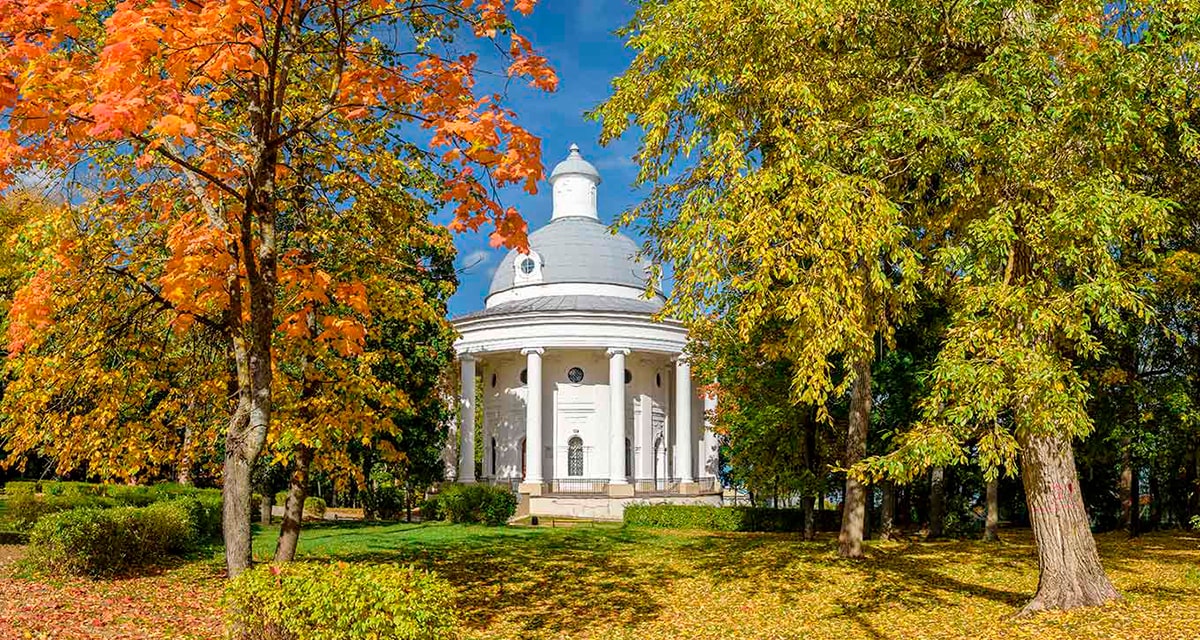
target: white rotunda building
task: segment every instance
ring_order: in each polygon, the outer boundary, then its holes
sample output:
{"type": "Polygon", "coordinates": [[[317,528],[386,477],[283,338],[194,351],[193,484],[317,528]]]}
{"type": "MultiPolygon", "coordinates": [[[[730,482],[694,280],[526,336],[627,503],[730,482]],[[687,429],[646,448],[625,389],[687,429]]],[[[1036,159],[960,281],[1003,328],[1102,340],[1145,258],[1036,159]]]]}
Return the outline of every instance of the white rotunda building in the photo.
{"type": "Polygon", "coordinates": [[[637,259],[637,244],[626,236],[612,233],[598,218],[599,173],[572,144],[568,155],[550,174],[554,210],[550,223],[529,235],[529,252],[510,251],[496,270],[483,309],[452,320],[461,336],[455,345],[461,368],[457,481],[507,484],[520,492],[520,513],[598,518],[620,518],[627,503],[634,502],[720,503],[716,438],[705,425],[706,405],[683,354],[688,335],[680,322],[655,319],[665,300],[661,292],[648,293],[648,264],[637,259]],[[477,431],[482,437],[483,468],[477,477],[474,452],[477,431]],[[476,429],[476,397],[482,397],[482,426],[476,429]]]}

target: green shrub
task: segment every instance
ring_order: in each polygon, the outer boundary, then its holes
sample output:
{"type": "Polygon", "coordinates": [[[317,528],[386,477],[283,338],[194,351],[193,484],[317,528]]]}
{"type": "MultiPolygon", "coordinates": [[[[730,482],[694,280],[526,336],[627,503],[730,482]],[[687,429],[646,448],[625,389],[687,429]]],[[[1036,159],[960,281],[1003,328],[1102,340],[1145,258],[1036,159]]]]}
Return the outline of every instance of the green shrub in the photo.
{"type": "Polygon", "coordinates": [[[482,523],[494,526],[503,525],[515,514],[517,503],[516,497],[505,487],[482,484],[449,485],[439,494],[438,507],[448,520],[455,523],[482,523]]]}
{"type": "Polygon", "coordinates": [[[242,573],[228,585],[223,602],[233,637],[260,640],[348,640],[384,638],[402,640],[433,640],[456,637],[457,618],[453,606],[454,593],[450,585],[430,572],[393,565],[289,563],[281,565],[260,565],[242,573]]]}
{"type": "Polygon", "coordinates": [[[92,496],[101,495],[102,485],[81,482],[65,481],[52,481],[50,482],[41,482],[42,493],[55,496],[92,496]]]}
{"type": "Polygon", "coordinates": [[[304,502],[303,513],[305,517],[317,519],[323,519],[326,513],[327,507],[326,503],[321,497],[307,497],[304,502]]]}
{"type": "Polygon", "coordinates": [[[434,494],[426,497],[420,506],[420,516],[422,521],[432,521],[443,520],[445,516],[440,506],[438,494],[434,494]]]}
{"type": "Polygon", "coordinates": [[[76,509],[87,508],[99,509],[113,507],[116,503],[112,499],[91,495],[37,495],[25,493],[15,495],[6,501],[5,519],[18,531],[30,531],[39,520],[50,514],[76,509]]]}
{"type": "Polygon", "coordinates": [[[29,535],[27,532],[3,530],[0,530],[0,545],[24,545],[28,543],[29,539],[29,535]]]}
{"type": "Polygon", "coordinates": [[[157,503],[143,508],[121,507],[107,509],[81,508],[47,515],[39,520],[30,535],[30,557],[37,568],[50,573],[96,576],[110,576],[159,561],[169,555],[181,553],[193,547],[199,534],[185,499],[157,503]]]}
{"type": "Polygon", "coordinates": [[[398,520],[405,508],[404,501],[404,489],[390,486],[383,486],[374,490],[368,497],[376,517],[385,520],[398,520]]]}
{"type": "Polygon", "coordinates": [[[804,530],[804,510],[745,507],[723,507],[704,505],[640,504],[630,504],[625,507],[623,519],[626,525],[635,526],[686,529],[697,529],[718,531],[771,532],[795,532],[804,530]]]}
{"type": "Polygon", "coordinates": [[[160,500],[160,495],[151,487],[139,485],[106,485],[101,488],[103,495],[108,496],[121,505],[139,507],[146,506],[160,500]]]}
{"type": "Polygon", "coordinates": [[[38,493],[39,489],[37,481],[10,481],[5,484],[5,493],[10,496],[29,494],[30,495],[38,493]]]}

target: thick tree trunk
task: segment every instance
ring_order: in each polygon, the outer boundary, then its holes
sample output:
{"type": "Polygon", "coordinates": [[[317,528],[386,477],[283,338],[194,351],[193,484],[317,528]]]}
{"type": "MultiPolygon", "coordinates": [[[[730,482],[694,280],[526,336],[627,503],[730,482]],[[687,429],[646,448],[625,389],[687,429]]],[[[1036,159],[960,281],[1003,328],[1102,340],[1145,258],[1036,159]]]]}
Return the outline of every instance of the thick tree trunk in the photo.
{"type": "Polygon", "coordinates": [[[986,486],[986,520],[984,534],[984,540],[990,542],[998,541],[999,511],[999,502],[998,498],[999,482],[998,476],[987,481],[986,486]]]}
{"type": "Polygon", "coordinates": [[[1063,610],[1104,604],[1121,598],[1107,577],[1101,565],[1078,484],[1078,476],[1070,440],[1060,435],[1042,435],[1031,437],[1017,434],[1021,449],[1022,475],[1038,555],[1039,581],[1036,595],[1022,610],[1022,615],[1044,610],[1063,610]]]}
{"type": "MultiPolygon", "coordinates": [[[[847,436],[845,467],[849,468],[861,461],[866,452],[867,433],[872,400],[871,391],[871,359],[862,359],[854,364],[854,379],[851,389],[849,424],[847,436]]],[[[851,474],[847,474],[841,529],[839,535],[839,555],[846,558],[861,558],[866,502],[865,487],[851,474]]]]}
{"type": "Polygon", "coordinates": [[[273,496],[268,493],[264,493],[260,499],[260,524],[264,527],[270,526],[272,517],[273,496]]]}
{"type": "Polygon", "coordinates": [[[896,508],[896,499],[894,482],[890,480],[886,480],[882,482],[882,499],[879,538],[885,541],[890,540],[896,536],[896,524],[895,520],[896,508]]]}
{"type": "Polygon", "coordinates": [[[928,538],[940,538],[944,533],[945,507],[945,469],[942,465],[931,469],[930,482],[930,518],[928,532],[928,538]]]}
{"type": "Polygon", "coordinates": [[[294,560],[302,525],[304,505],[307,494],[309,474],[313,453],[311,448],[299,445],[295,452],[295,462],[289,482],[289,487],[274,558],[275,562],[289,562],[294,560]]]}

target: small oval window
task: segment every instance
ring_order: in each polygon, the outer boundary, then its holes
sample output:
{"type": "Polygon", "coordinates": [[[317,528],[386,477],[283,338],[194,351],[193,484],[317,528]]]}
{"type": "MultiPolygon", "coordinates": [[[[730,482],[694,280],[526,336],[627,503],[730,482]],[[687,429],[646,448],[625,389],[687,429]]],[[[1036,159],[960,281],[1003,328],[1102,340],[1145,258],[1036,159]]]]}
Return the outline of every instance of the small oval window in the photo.
{"type": "Polygon", "coordinates": [[[497,386],[497,374],[493,373],[491,377],[491,387],[494,388],[497,386]]]}
{"type": "Polygon", "coordinates": [[[527,369],[523,369],[520,374],[519,378],[521,383],[523,384],[527,384],[527,369]]]}
{"type": "Polygon", "coordinates": [[[572,367],[568,372],[568,378],[570,382],[575,383],[580,383],[584,378],[584,372],[581,368],[577,367],[572,367]]]}
{"type": "Polygon", "coordinates": [[[656,387],[657,387],[661,388],[662,384],[662,378],[661,373],[656,373],[656,379],[655,377],[656,387]]]}
{"type": "Polygon", "coordinates": [[[625,384],[630,384],[633,379],[632,373],[627,369],[624,372],[624,380],[625,384]]]}

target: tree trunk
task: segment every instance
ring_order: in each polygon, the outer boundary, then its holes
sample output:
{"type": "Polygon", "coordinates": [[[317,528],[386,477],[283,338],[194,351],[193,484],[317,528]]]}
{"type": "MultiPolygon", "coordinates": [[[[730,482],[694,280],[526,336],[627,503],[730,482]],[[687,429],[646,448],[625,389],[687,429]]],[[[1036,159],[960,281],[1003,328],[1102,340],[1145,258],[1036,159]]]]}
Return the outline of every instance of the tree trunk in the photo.
{"type": "Polygon", "coordinates": [[[272,516],[273,496],[269,493],[265,493],[261,496],[260,503],[260,524],[264,527],[270,527],[272,516]]]}
{"type": "Polygon", "coordinates": [[[1150,531],[1155,531],[1160,527],[1162,519],[1162,506],[1163,502],[1160,491],[1159,477],[1154,471],[1153,467],[1148,468],[1149,492],[1150,507],[1149,512],[1149,524],[1147,528],[1150,531]]]}
{"type": "Polygon", "coordinates": [[[1078,476],[1070,440],[1060,435],[1040,435],[1032,437],[1018,433],[1018,439],[1021,449],[1022,475],[1038,557],[1039,569],[1039,582],[1036,595],[1022,610],[1022,615],[1044,610],[1064,610],[1107,603],[1121,598],[1107,577],[1101,565],[1078,484],[1078,476]]]}
{"type": "MultiPolygon", "coordinates": [[[[193,483],[192,474],[192,451],[193,429],[190,425],[185,425],[176,472],[176,482],[181,485],[190,487],[193,483]]],[[[189,410],[193,408],[193,404],[189,403],[189,410]]]]}
{"type": "MultiPolygon", "coordinates": [[[[854,380],[852,384],[845,466],[849,468],[861,461],[865,454],[869,416],[872,401],[871,390],[871,360],[865,357],[854,364],[854,380]]],[[[863,557],[862,546],[865,512],[865,487],[848,472],[846,480],[841,529],[839,535],[839,556],[847,558],[859,558],[863,557]]]]}
{"type": "Polygon", "coordinates": [[[803,539],[806,541],[811,541],[815,539],[815,508],[814,510],[815,497],[809,496],[803,497],[804,524],[803,539]]]}
{"type": "Polygon", "coordinates": [[[945,467],[937,466],[931,470],[930,481],[930,503],[928,537],[932,539],[941,537],[944,533],[945,505],[945,467]]]}
{"type": "Polygon", "coordinates": [[[1140,499],[1138,481],[1138,475],[1130,449],[1130,445],[1127,440],[1123,442],[1122,465],[1120,478],[1119,495],[1122,511],[1122,524],[1131,538],[1139,534],[1139,521],[1140,499]]]}
{"type": "Polygon", "coordinates": [[[986,521],[984,535],[984,540],[990,542],[998,541],[999,509],[998,499],[999,485],[999,478],[998,476],[987,481],[986,488],[986,521]]]}
{"type": "Polygon", "coordinates": [[[305,446],[297,446],[295,453],[295,464],[289,482],[289,487],[274,558],[275,562],[289,562],[294,560],[302,524],[304,505],[307,494],[309,472],[314,450],[305,446]]]}
{"type": "Polygon", "coordinates": [[[896,500],[894,482],[890,480],[884,480],[881,487],[882,493],[882,499],[879,538],[884,541],[890,540],[896,536],[895,522],[896,500]]]}

